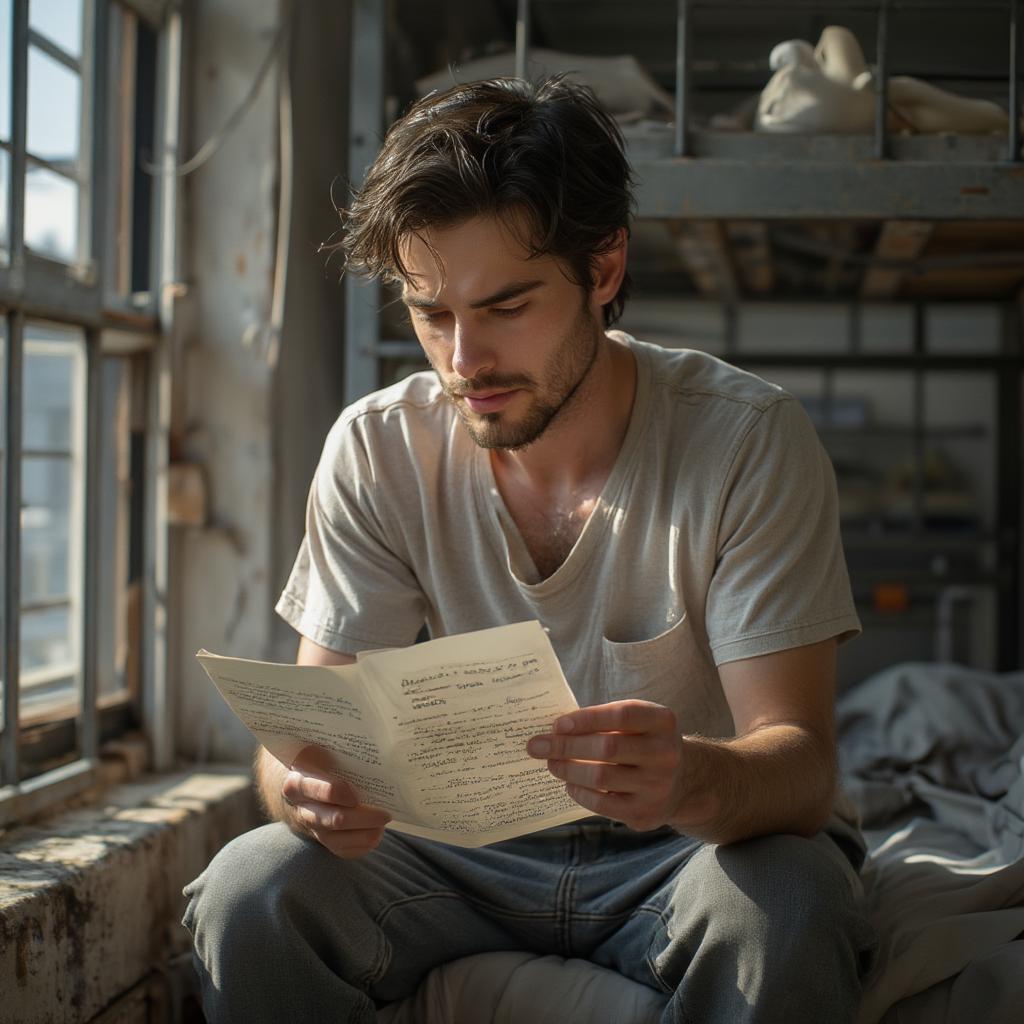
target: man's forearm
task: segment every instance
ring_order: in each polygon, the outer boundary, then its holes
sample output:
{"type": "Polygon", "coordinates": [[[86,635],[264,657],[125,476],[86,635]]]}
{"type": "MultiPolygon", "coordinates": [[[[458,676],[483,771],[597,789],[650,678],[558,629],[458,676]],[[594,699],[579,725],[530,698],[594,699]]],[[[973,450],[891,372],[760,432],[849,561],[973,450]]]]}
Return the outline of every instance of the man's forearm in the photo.
{"type": "Polygon", "coordinates": [[[776,724],[751,731],[743,736],[724,741],[687,736],[684,740],[680,785],[682,793],[672,825],[680,831],[715,843],[722,844],[764,834],[793,833],[809,836],[815,834],[827,820],[835,790],[836,776],[834,746],[830,740],[798,725],[776,724]]]}

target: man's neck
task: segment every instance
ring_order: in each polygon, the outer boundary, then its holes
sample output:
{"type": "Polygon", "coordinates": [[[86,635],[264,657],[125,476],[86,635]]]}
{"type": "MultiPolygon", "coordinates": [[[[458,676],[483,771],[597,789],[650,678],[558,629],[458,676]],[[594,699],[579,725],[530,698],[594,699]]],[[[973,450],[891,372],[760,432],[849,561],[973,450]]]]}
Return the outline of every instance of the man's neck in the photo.
{"type": "Polygon", "coordinates": [[[598,352],[590,372],[574,397],[572,407],[564,410],[536,442],[519,451],[490,450],[492,465],[499,480],[538,494],[557,498],[588,490],[600,491],[616,460],[628,429],[636,390],[636,358],[627,346],[602,335],[598,352]]]}

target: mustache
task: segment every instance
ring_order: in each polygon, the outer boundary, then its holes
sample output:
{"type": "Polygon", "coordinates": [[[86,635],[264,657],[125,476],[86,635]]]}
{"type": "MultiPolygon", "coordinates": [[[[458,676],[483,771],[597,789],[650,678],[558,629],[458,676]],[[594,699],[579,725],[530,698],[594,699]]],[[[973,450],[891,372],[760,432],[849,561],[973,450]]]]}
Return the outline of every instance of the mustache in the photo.
{"type": "Polygon", "coordinates": [[[442,382],[445,393],[452,397],[461,397],[470,396],[482,392],[509,390],[532,386],[534,382],[532,378],[522,375],[515,376],[493,375],[483,375],[473,378],[447,382],[442,382]]]}

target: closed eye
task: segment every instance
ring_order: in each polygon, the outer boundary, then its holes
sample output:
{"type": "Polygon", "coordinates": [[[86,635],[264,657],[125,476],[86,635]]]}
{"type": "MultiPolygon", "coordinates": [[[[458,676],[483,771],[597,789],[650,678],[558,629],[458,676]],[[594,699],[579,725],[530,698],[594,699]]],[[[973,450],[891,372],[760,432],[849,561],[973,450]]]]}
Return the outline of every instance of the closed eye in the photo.
{"type": "Polygon", "coordinates": [[[492,307],[492,312],[496,315],[507,318],[515,317],[521,314],[526,308],[529,303],[523,303],[514,307],[492,307]]]}

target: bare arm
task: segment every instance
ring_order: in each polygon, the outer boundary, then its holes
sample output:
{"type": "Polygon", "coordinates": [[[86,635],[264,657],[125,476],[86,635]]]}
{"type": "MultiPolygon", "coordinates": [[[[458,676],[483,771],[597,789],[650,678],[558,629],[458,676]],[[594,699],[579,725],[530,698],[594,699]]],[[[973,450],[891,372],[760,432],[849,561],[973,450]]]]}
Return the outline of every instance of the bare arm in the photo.
{"type": "Polygon", "coordinates": [[[682,830],[722,843],[763,834],[785,832],[811,836],[821,829],[830,814],[836,785],[837,757],[834,723],[835,670],[836,642],[828,641],[722,665],[719,672],[736,727],[736,738],[718,742],[695,737],[683,737],[685,776],[675,822],[682,830]]]}
{"type": "Polygon", "coordinates": [[[566,782],[569,793],[580,805],[644,831],[667,823],[683,832],[720,844],[764,834],[786,832],[812,836],[828,818],[835,786],[836,758],[833,720],[835,641],[829,641],[728,664],[719,668],[723,687],[734,718],[737,736],[726,741],[679,734],[673,711],[651,702],[628,700],[581,709],[559,719],[551,735],[532,739],[528,750],[535,756],[546,756],[551,773],[566,782]]]}
{"type": "MultiPolygon", "coordinates": [[[[256,755],[254,769],[257,791],[268,817],[286,824],[295,832],[313,837],[337,856],[349,858],[362,856],[377,846],[382,836],[384,826],[391,816],[380,810],[360,803],[357,793],[345,783],[316,768],[315,759],[292,766],[285,766],[261,746],[256,755]]],[[[296,662],[305,665],[347,665],[356,660],[353,656],[333,651],[301,637],[296,662]]]]}

